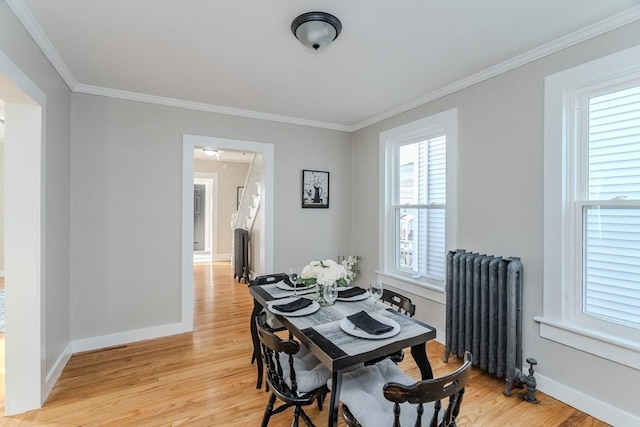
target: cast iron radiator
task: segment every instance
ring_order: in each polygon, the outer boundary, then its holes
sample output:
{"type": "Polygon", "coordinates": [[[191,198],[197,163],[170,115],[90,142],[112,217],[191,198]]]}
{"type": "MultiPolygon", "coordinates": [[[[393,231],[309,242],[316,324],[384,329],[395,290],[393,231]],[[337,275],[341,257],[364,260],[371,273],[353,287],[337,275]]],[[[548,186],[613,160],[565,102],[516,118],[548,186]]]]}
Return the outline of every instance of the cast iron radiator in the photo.
{"type": "Polygon", "coordinates": [[[519,385],[516,374],[522,367],[522,277],[523,267],[519,258],[505,258],[468,252],[464,250],[458,250],[447,253],[446,303],[446,339],[444,361],[446,363],[450,354],[454,353],[461,359],[466,351],[471,351],[473,358],[473,364],[506,381],[504,394],[509,396],[515,381],[519,385]]]}
{"type": "Polygon", "coordinates": [[[249,283],[249,243],[250,235],[247,230],[238,228],[234,232],[234,278],[237,278],[239,282],[249,283]]]}

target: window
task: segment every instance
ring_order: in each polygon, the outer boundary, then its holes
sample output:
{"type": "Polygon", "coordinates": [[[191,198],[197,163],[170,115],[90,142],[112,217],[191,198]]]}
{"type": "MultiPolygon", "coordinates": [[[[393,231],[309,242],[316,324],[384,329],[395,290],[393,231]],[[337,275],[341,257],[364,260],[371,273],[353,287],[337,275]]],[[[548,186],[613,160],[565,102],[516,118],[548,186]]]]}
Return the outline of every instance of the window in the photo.
{"type": "Polygon", "coordinates": [[[633,48],[545,78],[545,138],[544,315],[539,318],[542,336],[639,369],[640,345],[637,338],[640,334],[640,66],[637,60],[640,48],[633,48]]]}
{"type": "Polygon", "coordinates": [[[640,89],[640,82],[632,78],[617,85],[601,87],[594,91],[576,95],[576,118],[580,128],[585,129],[573,138],[578,156],[573,165],[583,171],[576,181],[574,210],[575,222],[581,225],[582,232],[576,238],[580,257],[573,260],[576,266],[576,277],[581,277],[579,290],[583,294],[575,316],[595,327],[605,326],[600,320],[640,330],[640,89]]]}
{"type": "Polygon", "coordinates": [[[381,186],[384,190],[384,196],[381,200],[381,235],[385,237],[381,247],[382,274],[416,285],[440,291],[444,290],[446,268],[445,264],[447,245],[453,246],[455,241],[452,230],[455,223],[455,211],[452,206],[455,177],[451,178],[454,167],[456,137],[457,110],[450,110],[382,133],[380,137],[385,174],[381,186]]]}

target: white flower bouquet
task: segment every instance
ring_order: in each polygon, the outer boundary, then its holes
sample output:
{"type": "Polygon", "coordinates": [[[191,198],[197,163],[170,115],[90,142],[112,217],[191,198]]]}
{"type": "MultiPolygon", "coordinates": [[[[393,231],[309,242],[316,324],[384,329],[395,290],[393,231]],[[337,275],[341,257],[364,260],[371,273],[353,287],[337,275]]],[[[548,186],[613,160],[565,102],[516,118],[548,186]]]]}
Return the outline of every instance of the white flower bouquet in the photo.
{"type": "Polygon", "coordinates": [[[360,256],[354,256],[342,257],[342,261],[340,255],[338,258],[338,262],[346,269],[349,282],[353,281],[359,272],[359,270],[355,268],[356,265],[361,258],[360,256]]]}
{"type": "Polygon", "coordinates": [[[300,282],[307,286],[311,286],[317,283],[318,285],[327,286],[333,284],[334,282],[339,286],[347,286],[351,280],[345,267],[330,259],[322,261],[313,261],[306,265],[301,272],[300,278],[300,282]]]}

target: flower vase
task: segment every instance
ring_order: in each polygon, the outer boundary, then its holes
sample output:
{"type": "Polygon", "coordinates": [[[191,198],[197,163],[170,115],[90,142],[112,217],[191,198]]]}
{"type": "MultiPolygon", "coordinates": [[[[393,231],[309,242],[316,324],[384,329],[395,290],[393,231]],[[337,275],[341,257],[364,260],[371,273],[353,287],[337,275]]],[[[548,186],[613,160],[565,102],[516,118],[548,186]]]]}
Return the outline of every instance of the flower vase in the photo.
{"type": "Polygon", "coordinates": [[[337,296],[337,290],[334,291],[334,298],[328,297],[328,293],[330,294],[331,288],[335,289],[337,284],[329,285],[317,284],[318,292],[316,300],[320,306],[332,306],[335,302],[335,296],[337,296]]]}
{"type": "Polygon", "coordinates": [[[324,294],[324,288],[325,286],[318,283],[317,286],[318,289],[317,294],[316,300],[319,304],[321,306],[328,306],[329,304],[327,300],[325,299],[324,294]]]}

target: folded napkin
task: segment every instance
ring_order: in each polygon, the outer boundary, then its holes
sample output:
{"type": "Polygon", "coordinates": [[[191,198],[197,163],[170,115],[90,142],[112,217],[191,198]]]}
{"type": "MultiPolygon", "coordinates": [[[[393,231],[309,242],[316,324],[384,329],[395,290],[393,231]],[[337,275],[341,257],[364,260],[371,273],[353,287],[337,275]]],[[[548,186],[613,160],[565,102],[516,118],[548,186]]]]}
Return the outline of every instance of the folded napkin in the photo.
{"type": "Polygon", "coordinates": [[[367,313],[365,311],[361,311],[357,313],[346,317],[347,319],[353,323],[356,327],[370,334],[374,335],[378,335],[386,333],[392,331],[393,327],[380,322],[373,318],[367,313]]]}
{"type": "Polygon", "coordinates": [[[299,283],[293,284],[289,278],[286,278],[283,280],[286,285],[292,288],[300,289],[306,287],[306,285],[299,283]]]}
{"type": "Polygon", "coordinates": [[[339,290],[338,293],[338,298],[349,298],[366,293],[367,292],[366,290],[359,287],[353,287],[353,288],[345,290],[339,290]]]}
{"type": "Polygon", "coordinates": [[[312,301],[304,298],[300,298],[285,304],[281,304],[275,305],[275,304],[271,306],[274,310],[285,313],[289,313],[297,311],[307,307],[311,305],[312,301]]]}

